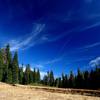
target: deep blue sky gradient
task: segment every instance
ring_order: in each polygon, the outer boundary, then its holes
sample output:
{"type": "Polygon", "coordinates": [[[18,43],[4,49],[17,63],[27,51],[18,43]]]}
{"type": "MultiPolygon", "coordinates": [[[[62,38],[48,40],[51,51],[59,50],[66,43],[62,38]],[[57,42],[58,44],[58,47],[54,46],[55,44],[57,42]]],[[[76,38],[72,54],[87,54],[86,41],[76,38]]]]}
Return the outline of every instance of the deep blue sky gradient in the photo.
{"type": "Polygon", "coordinates": [[[32,67],[39,67],[42,72],[46,72],[48,70],[53,70],[55,74],[55,75],[59,76],[62,72],[67,73],[71,70],[76,71],[79,66],[82,70],[91,69],[90,65],[89,67],[89,62],[94,59],[100,56],[100,1],[98,0],[0,0],[0,46],[3,47],[8,43],[10,43],[12,52],[16,50],[18,50],[19,54],[19,61],[21,65],[22,63],[26,64],[30,63],[32,67]]]}

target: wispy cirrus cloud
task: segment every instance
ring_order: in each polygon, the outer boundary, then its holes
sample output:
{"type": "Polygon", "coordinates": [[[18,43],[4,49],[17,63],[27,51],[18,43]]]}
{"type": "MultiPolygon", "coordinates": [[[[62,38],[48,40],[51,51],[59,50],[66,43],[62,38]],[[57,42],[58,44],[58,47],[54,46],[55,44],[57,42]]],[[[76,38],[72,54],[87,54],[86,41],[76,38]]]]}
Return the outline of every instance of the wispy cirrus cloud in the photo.
{"type": "Polygon", "coordinates": [[[59,58],[51,59],[53,60],[44,61],[40,61],[36,63],[31,64],[32,67],[38,69],[43,69],[48,65],[54,64],[59,62],[64,58],[60,57],[59,58]]]}
{"type": "Polygon", "coordinates": [[[83,46],[85,47],[78,48],[82,50],[83,49],[84,50],[96,47],[96,46],[100,46],[100,42],[98,42],[88,45],[83,46]]]}
{"type": "Polygon", "coordinates": [[[86,45],[76,48],[68,53],[72,55],[73,54],[74,54],[78,53],[87,52],[87,51],[97,47],[100,46],[100,42],[96,42],[91,44],[86,45]]]}
{"type": "Polygon", "coordinates": [[[73,63],[86,61],[90,60],[94,57],[84,57],[86,58],[75,59],[72,61],[69,62],[72,63],[73,63]]]}
{"type": "Polygon", "coordinates": [[[100,26],[100,22],[97,22],[92,24],[88,26],[86,26],[84,27],[79,29],[79,31],[86,31],[86,30],[94,28],[100,26]]]}
{"type": "MultiPolygon", "coordinates": [[[[27,35],[17,39],[13,39],[9,41],[4,44],[5,45],[9,43],[11,47],[11,51],[19,50],[23,50],[28,49],[31,47],[35,46],[35,45],[44,43],[49,42],[53,42],[61,39],[65,36],[66,36],[74,31],[74,29],[73,29],[61,34],[62,35],[59,35],[53,38],[49,38],[49,36],[48,38],[49,34],[48,35],[47,37],[47,34],[42,34],[43,29],[44,31],[45,25],[46,24],[34,24],[33,27],[32,32],[28,34],[27,35]]],[[[76,31],[76,28],[75,29],[76,31]]]]}
{"type": "Polygon", "coordinates": [[[95,59],[90,61],[89,64],[91,67],[100,67],[100,57],[98,57],[95,59]]]}
{"type": "Polygon", "coordinates": [[[41,69],[45,67],[44,65],[40,64],[31,64],[32,67],[37,69],[41,69]]]}
{"type": "MultiPolygon", "coordinates": [[[[66,35],[66,37],[74,33],[77,34],[76,32],[81,32],[86,31],[90,29],[92,29],[96,27],[99,27],[100,25],[100,21],[96,22],[95,22],[89,25],[87,25],[83,27],[84,26],[78,26],[69,30],[68,30],[57,36],[53,38],[48,40],[50,42],[56,41],[61,39],[65,37],[66,35]]],[[[94,17],[96,17],[95,15],[94,17]]],[[[99,17],[99,16],[98,15],[98,17],[99,17]]]]}
{"type": "Polygon", "coordinates": [[[21,37],[20,39],[13,39],[8,42],[9,43],[11,47],[11,51],[13,51],[21,49],[21,50],[28,49],[28,48],[40,43],[44,42],[45,40],[46,42],[46,38],[47,39],[45,35],[39,36],[45,27],[45,24],[36,24],[32,25],[34,26],[32,31],[29,35],[21,37]]]}
{"type": "MultiPolygon", "coordinates": [[[[34,46],[38,44],[44,43],[47,42],[53,42],[61,39],[66,36],[66,37],[71,34],[75,32],[80,32],[85,31],[89,29],[93,29],[92,28],[100,26],[100,22],[96,22],[88,26],[82,27],[78,26],[80,27],[76,27],[72,29],[68,30],[61,34],[53,38],[46,37],[48,36],[44,34],[42,34],[43,29],[44,31],[45,25],[46,24],[36,24],[38,23],[33,24],[33,28],[31,33],[26,36],[24,36],[18,39],[13,39],[8,42],[9,43],[11,47],[11,51],[20,50],[18,49],[23,50],[24,50],[34,46]],[[43,35],[40,35],[41,34],[43,35]]],[[[93,45],[97,45],[99,44],[95,44],[93,45]]],[[[49,32],[48,35],[49,37],[49,32]]]]}
{"type": "Polygon", "coordinates": [[[64,58],[61,57],[59,58],[55,58],[55,59],[43,62],[40,63],[44,65],[53,64],[62,60],[64,58]]]}
{"type": "Polygon", "coordinates": [[[47,40],[51,42],[54,41],[61,39],[64,37],[74,33],[75,32],[79,32],[86,31],[86,30],[94,28],[100,26],[100,22],[95,22],[97,23],[94,23],[90,25],[82,27],[79,26],[69,30],[65,32],[60,35],[56,36],[58,37],[52,38],[51,40],[47,40]]]}

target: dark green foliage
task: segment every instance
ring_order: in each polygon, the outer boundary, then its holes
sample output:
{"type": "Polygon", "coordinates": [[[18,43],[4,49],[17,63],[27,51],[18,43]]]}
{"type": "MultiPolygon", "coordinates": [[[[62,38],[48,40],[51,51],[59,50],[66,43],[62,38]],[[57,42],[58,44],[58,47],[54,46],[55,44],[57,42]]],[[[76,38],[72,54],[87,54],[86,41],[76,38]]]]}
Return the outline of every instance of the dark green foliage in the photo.
{"type": "Polygon", "coordinates": [[[23,78],[24,74],[23,71],[23,67],[20,67],[19,70],[19,84],[23,84],[23,78]]]}
{"type": "Polygon", "coordinates": [[[23,67],[24,66],[20,67],[19,68],[18,55],[16,51],[13,58],[10,51],[10,47],[8,44],[5,49],[0,49],[0,81],[12,84],[17,84],[15,83],[24,84],[41,84],[49,86],[54,86],[60,88],[76,88],[93,89],[100,89],[100,66],[96,66],[96,68],[94,70],[81,72],[79,68],[76,75],[75,76],[71,70],[69,77],[68,78],[67,74],[64,74],[63,72],[62,76],[55,79],[54,76],[53,71],[47,72],[47,75],[44,76],[42,80],[41,80],[40,76],[40,72],[39,68],[38,70],[34,68],[34,69],[32,72],[30,65],[26,65],[26,67],[25,71],[23,71],[23,67]]]}
{"type": "Polygon", "coordinates": [[[67,88],[68,86],[68,78],[66,74],[65,76],[62,72],[62,88],[67,88]]]}
{"type": "Polygon", "coordinates": [[[90,72],[86,71],[84,73],[84,83],[83,81],[84,85],[84,88],[90,88],[88,87],[89,81],[89,73],[90,72]]]}
{"type": "Polygon", "coordinates": [[[33,73],[30,69],[29,78],[29,83],[33,83],[33,73]]]}
{"type": "Polygon", "coordinates": [[[75,81],[74,76],[72,71],[70,72],[69,83],[68,84],[70,88],[74,88],[75,86],[75,81]]]}
{"type": "Polygon", "coordinates": [[[8,67],[5,63],[4,65],[3,72],[3,76],[2,81],[7,83],[8,81],[8,67]]]}
{"type": "Polygon", "coordinates": [[[63,88],[67,88],[68,86],[68,78],[66,74],[64,77],[64,82],[63,80],[64,84],[63,82],[63,88]]]}
{"type": "Polygon", "coordinates": [[[7,78],[7,83],[12,83],[12,69],[10,68],[8,69],[7,78]]]}
{"type": "Polygon", "coordinates": [[[43,79],[43,83],[44,85],[48,85],[48,78],[46,74],[43,79]]]}
{"type": "Polygon", "coordinates": [[[83,87],[84,83],[84,79],[83,72],[82,74],[79,68],[78,70],[78,74],[76,78],[76,87],[79,88],[83,88],[84,86],[83,87]]]}
{"type": "Polygon", "coordinates": [[[26,67],[26,69],[24,75],[24,79],[25,83],[24,81],[25,84],[30,84],[30,73],[31,71],[29,63],[26,67]]]}
{"type": "Polygon", "coordinates": [[[49,71],[51,72],[47,72],[47,75],[45,75],[43,81],[44,79],[45,86],[47,84],[49,86],[54,86],[55,83],[53,82],[55,82],[54,77],[53,71],[49,71]]]}
{"type": "Polygon", "coordinates": [[[18,83],[18,77],[19,67],[18,60],[18,56],[17,52],[15,52],[14,57],[12,63],[12,82],[15,83],[13,84],[18,83]]]}
{"type": "Polygon", "coordinates": [[[0,50],[0,81],[2,81],[3,77],[3,68],[4,66],[3,61],[3,57],[1,49],[0,50]]]}
{"type": "Polygon", "coordinates": [[[7,61],[6,61],[8,65],[8,66],[12,63],[11,58],[12,60],[11,56],[10,47],[9,43],[6,47],[6,57],[7,61]]]}
{"type": "Polygon", "coordinates": [[[7,65],[7,70],[6,68],[7,72],[7,75],[6,73],[7,77],[6,75],[7,79],[6,82],[8,83],[12,83],[12,56],[10,50],[10,48],[9,43],[6,47],[6,61],[5,61],[7,65]]]}
{"type": "Polygon", "coordinates": [[[36,75],[36,82],[39,83],[40,83],[40,72],[38,68],[36,75]]]}
{"type": "Polygon", "coordinates": [[[96,87],[94,88],[98,89],[99,86],[100,88],[100,69],[96,67],[95,71],[96,69],[95,74],[95,79],[96,87]]]}
{"type": "Polygon", "coordinates": [[[36,80],[36,69],[34,67],[33,76],[33,81],[35,84],[36,80]]]}
{"type": "Polygon", "coordinates": [[[47,85],[50,86],[50,72],[48,70],[47,75],[47,85]]]}
{"type": "Polygon", "coordinates": [[[58,78],[58,83],[57,81],[58,88],[62,88],[62,83],[61,78],[58,78]]]}
{"type": "Polygon", "coordinates": [[[50,77],[49,84],[50,86],[54,86],[54,75],[52,70],[50,73],[50,77]]]}

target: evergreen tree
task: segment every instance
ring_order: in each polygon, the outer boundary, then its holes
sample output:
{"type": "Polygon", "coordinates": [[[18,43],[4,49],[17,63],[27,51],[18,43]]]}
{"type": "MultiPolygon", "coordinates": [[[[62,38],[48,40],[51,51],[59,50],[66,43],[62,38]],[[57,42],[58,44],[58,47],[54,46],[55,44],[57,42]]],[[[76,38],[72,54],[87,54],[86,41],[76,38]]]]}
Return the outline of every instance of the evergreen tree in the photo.
{"type": "Polygon", "coordinates": [[[15,83],[13,84],[18,83],[18,77],[19,69],[18,56],[17,52],[15,52],[12,64],[12,82],[15,83]]]}
{"type": "Polygon", "coordinates": [[[65,77],[64,88],[67,88],[68,86],[68,78],[66,73],[65,77]]]}
{"type": "Polygon", "coordinates": [[[50,73],[50,78],[49,82],[50,86],[53,86],[54,84],[54,75],[52,70],[50,73]]]}
{"type": "Polygon", "coordinates": [[[33,71],[30,70],[29,77],[29,83],[33,83],[33,71]]]}
{"type": "Polygon", "coordinates": [[[5,82],[10,83],[12,83],[12,56],[10,51],[10,47],[9,43],[6,47],[6,58],[7,62],[6,60],[7,68],[7,75],[6,78],[7,76],[7,81],[5,82]]]}
{"type": "Polygon", "coordinates": [[[38,68],[36,75],[36,82],[39,83],[40,83],[40,72],[38,68]]]}
{"type": "Polygon", "coordinates": [[[36,80],[36,69],[34,67],[33,76],[33,81],[35,84],[36,80]]]}
{"type": "Polygon", "coordinates": [[[65,77],[63,73],[62,74],[62,86],[60,87],[64,88],[65,86],[65,77]]]}
{"type": "Polygon", "coordinates": [[[98,65],[95,70],[95,77],[94,75],[95,79],[95,89],[96,89],[100,88],[100,72],[98,71],[100,71],[98,67],[98,65]]]}
{"type": "Polygon", "coordinates": [[[95,76],[94,78],[95,74],[94,76],[94,72],[95,71],[91,70],[89,80],[89,87],[90,89],[94,89],[95,87],[95,76]]]}
{"type": "Polygon", "coordinates": [[[9,43],[6,47],[6,53],[7,63],[8,67],[10,65],[12,61],[10,60],[12,59],[10,50],[10,46],[9,43]]]}
{"type": "Polygon", "coordinates": [[[61,88],[62,86],[62,82],[60,77],[56,80],[58,80],[57,84],[58,88],[61,88]]]}
{"type": "Polygon", "coordinates": [[[0,81],[2,81],[3,77],[3,68],[4,66],[3,61],[3,57],[1,49],[0,50],[0,81]]]}
{"type": "Polygon", "coordinates": [[[20,67],[19,70],[19,83],[22,84],[23,84],[23,79],[24,75],[23,71],[23,67],[20,67]]]}
{"type": "Polygon", "coordinates": [[[82,74],[79,68],[78,70],[78,74],[76,78],[76,84],[77,88],[83,88],[84,86],[82,85],[84,85],[83,81],[84,83],[84,79],[83,72],[82,74]]]}
{"type": "Polygon", "coordinates": [[[3,73],[3,77],[2,81],[7,83],[8,81],[8,68],[7,64],[4,64],[3,73]]]}
{"type": "Polygon", "coordinates": [[[46,74],[43,78],[43,83],[44,85],[48,85],[48,76],[46,74]]]}
{"type": "Polygon", "coordinates": [[[75,86],[75,81],[74,76],[72,70],[70,73],[69,82],[69,86],[70,88],[74,88],[75,86]]]}
{"type": "Polygon", "coordinates": [[[47,75],[47,85],[50,86],[50,72],[48,70],[47,75]]]}
{"type": "Polygon", "coordinates": [[[65,76],[62,72],[62,88],[67,88],[68,86],[68,79],[66,74],[65,76]]]}
{"type": "Polygon", "coordinates": [[[25,74],[24,78],[25,76],[25,84],[30,84],[30,75],[31,69],[30,71],[30,66],[29,63],[26,67],[25,74]]]}
{"type": "Polygon", "coordinates": [[[63,73],[61,77],[55,79],[54,76],[53,71],[47,72],[47,75],[44,76],[42,82],[40,78],[40,72],[38,68],[37,72],[34,67],[34,71],[32,71],[29,64],[26,67],[26,68],[25,72],[24,72],[22,67],[19,68],[18,57],[18,55],[16,51],[12,60],[12,56],[10,50],[10,46],[8,45],[7,44],[6,49],[0,49],[0,81],[6,82],[9,83],[13,83],[15,84],[19,82],[21,84],[39,83],[41,82],[43,84],[49,86],[55,86],[61,88],[68,88],[66,87],[73,88],[82,88],[99,89],[100,87],[100,69],[98,64],[96,64],[96,68],[95,69],[90,71],[89,73],[89,71],[81,72],[79,68],[77,72],[77,74],[74,78],[74,75],[72,71],[70,73],[69,79],[66,74],[63,73]]]}
{"type": "Polygon", "coordinates": [[[12,69],[10,67],[7,72],[7,83],[10,83],[11,85],[12,81],[12,69]]]}
{"type": "Polygon", "coordinates": [[[54,86],[57,87],[58,87],[58,83],[57,85],[58,81],[58,79],[57,77],[54,81],[54,86]]]}
{"type": "Polygon", "coordinates": [[[86,71],[84,73],[84,88],[89,88],[89,73],[90,72],[86,71]]]}

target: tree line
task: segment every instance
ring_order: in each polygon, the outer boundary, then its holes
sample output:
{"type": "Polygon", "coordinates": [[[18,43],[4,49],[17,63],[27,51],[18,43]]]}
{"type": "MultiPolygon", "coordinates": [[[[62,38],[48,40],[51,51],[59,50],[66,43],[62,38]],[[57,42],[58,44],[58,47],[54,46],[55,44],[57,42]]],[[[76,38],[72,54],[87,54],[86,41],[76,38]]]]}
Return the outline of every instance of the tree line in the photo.
{"type": "Polygon", "coordinates": [[[100,89],[100,70],[99,66],[95,66],[97,67],[93,70],[89,71],[83,71],[85,72],[80,71],[80,69],[77,70],[77,74],[75,76],[72,70],[69,75],[62,73],[62,76],[57,78],[54,77],[54,75],[53,71],[47,72],[47,75],[44,76],[42,80],[41,78],[39,69],[35,69],[34,67],[33,71],[28,63],[26,66],[26,68],[27,69],[23,70],[23,64],[22,67],[19,67],[18,56],[17,50],[12,56],[12,53],[10,51],[10,46],[8,45],[7,44],[6,48],[0,49],[0,81],[3,82],[11,84],[35,84],[33,83],[41,84],[47,86],[52,86],[60,88],[71,88],[88,89],[100,89]]]}
{"type": "Polygon", "coordinates": [[[78,69],[77,74],[78,75],[74,75],[72,71],[70,73],[70,75],[69,75],[62,73],[62,76],[57,78],[54,78],[53,73],[52,71],[47,73],[48,74],[44,76],[43,80],[43,84],[47,85],[48,86],[52,86],[60,88],[69,88],[84,89],[100,89],[100,68],[96,67],[94,70],[81,72],[80,69],[78,69]]]}

